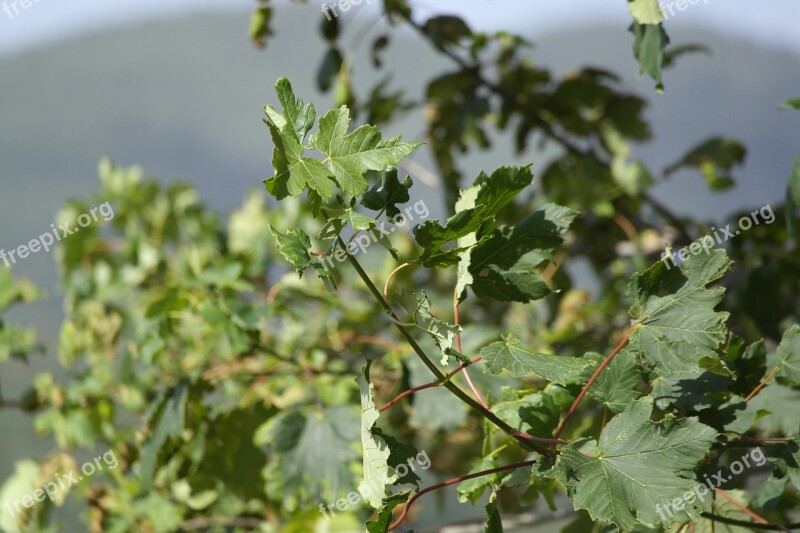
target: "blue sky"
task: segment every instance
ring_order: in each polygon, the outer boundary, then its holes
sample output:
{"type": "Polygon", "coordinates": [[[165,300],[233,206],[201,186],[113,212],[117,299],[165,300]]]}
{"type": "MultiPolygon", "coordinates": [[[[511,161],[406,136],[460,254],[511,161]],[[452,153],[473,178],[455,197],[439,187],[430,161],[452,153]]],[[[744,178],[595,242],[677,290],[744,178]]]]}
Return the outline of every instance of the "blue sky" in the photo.
{"type": "MultiPolygon", "coordinates": [[[[254,0],[101,0],[32,0],[32,5],[12,18],[0,10],[0,54],[5,55],[86,32],[93,32],[136,21],[197,11],[230,10],[246,10],[256,5],[254,0]]],[[[447,11],[461,13],[475,28],[486,29],[520,26],[529,31],[548,32],[580,24],[587,25],[597,21],[626,25],[630,19],[624,0],[411,0],[422,14],[447,11]]],[[[697,4],[677,13],[668,22],[667,27],[698,26],[725,33],[730,33],[755,41],[800,53],[800,2],[796,0],[771,0],[767,2],[755,2],[751,0],[699,0],[697,4]]],[[[289,0],[276,0],[276,4],[283,4],[295,9],[289,0]]],[[[376,7],[363,5],[354,9],[367,10],[376,7]]],[[[663,4],[675,3],[679,0],[662,0],[663,4]]],[[[309,0],[309,4],[321,4],[321,0],[309,0]]]]}

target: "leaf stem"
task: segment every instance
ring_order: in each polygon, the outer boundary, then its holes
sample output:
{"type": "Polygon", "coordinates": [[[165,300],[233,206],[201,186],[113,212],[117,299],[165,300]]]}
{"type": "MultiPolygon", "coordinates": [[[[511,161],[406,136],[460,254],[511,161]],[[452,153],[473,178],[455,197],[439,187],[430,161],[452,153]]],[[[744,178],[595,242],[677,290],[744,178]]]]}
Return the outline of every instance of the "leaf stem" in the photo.
{"type": "Polygon", "coordinates": [[[402,512],[398,518],[388,527],[387,531],[391,531],[400,526],[406,518],[411,505],[420,497],[429,492],[471,479],[499,472],[514,470],[535,464],[537,460],[531,460],[486,470],[450,479],[444,482],[428,487],[413,495],[406,503],[402,512]]]}
{"type": "Polygon", "coordinates": [[[756,386],[754,390],[744,399],[744,403],[748,401],[758,393],[764,386],[768,384],[778,371],[779,367],[775,366],[765,379],[760,382],[758,386],[756,386]]]}
{"type": "MultiPolygon", "coordinates": [[[[480,404],[487,410],[491,411],[488,405],[485,401],[482,396],[473,383],[466,367],[462,365],[461,371],[469,387],[480,404]]],[[[454,321],[455,325],[460,326],[460,318],[458,306],[458,295],[454,288],[453,303],[453,307],[454,321]]],[[[460,330],[456,335],[455,339],[458,352],[462,353],[461,336],[460,330]]]]}
{"type": "Polygon", "coordinates": [[[630,333],[637,327],[636,326],[627,331],[615,349],[605,359],[598,367],[592,375],[575,400],[565,416],[562,422],[554,434],[554,438],[558,438],[565,428],[570,418],[574,413],[592,385],[593,385],[601,373],[611,362],[614,358],[628,342],[630,333]]]}
{"type": "Polygon", "coordinates": [[[397,274],[403,269],[411,265],[410,261],[402,264],[393,270],[388,277],[384,285],[383,295],[385,299],[388,299],[388,293],[389,287],[391,282],[395,276],[397,274]]]}
{"type": "Polygon", "coordinates": [[[758,522],[762,524],[767,524],[768,521],[741,504],[731,497],[727,492],[720,488],[716,488],[715,492],[723,497],[736,507],[741,511],[749,516],[758,522]]]}

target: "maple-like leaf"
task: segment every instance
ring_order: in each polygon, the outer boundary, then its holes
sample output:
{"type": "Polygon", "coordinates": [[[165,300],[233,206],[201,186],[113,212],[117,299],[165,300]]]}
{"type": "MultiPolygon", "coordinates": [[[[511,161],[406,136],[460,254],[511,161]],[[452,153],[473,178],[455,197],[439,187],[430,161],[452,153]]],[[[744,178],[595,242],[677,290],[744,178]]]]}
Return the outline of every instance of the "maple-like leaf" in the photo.
{"type": "Polygon", "coordinates": [[[329,112],[319,120],[319,132],[309,139],[309,148],[318,150],[327,156],[323,162],[327,164],[342,190],[353,195],[360,195],[369,189],[369,185],[364,175],[368,170],[383,171],[398,163],[423,143],[405,143],[399,137],[383,140],[377,128],[371,125],[365,125],[348,134],[350,115],[347,106],[342,106],[329,112]]]}
{"type": "Polygon", "coordinates": [[[725,366],[716,351],[727,336],[725,322],[729,313],[714,311],[715,306],[722,300],[724,290],[720,288],[707,288],[708,284],[715,282],[732,266],[724,251],[714,250],[707,254],[692,255],[678,268],[670,268],[662,261],[641,274],[634,274],[629,285],[629,295],[634,300],[630,312],[637,326],[630,336],[630,346],[652,369],[657,381],[654,395],[661,400],[659,406],[670,403],[681,394],[679,382],[699,379],[709,367],[725,366]]]}
{"type": "MultiPolygon", "coordinates": [[[[653,527],[668,525],[671,519],[667,514],[657,512],[671,502],[684,496],[695,484],[693,470],[707,454],[717,435],[716,431],[693,418],[679,419],[670,414],[658,423],[650,420],[653,403],[652,396],[634,402],[629,408],[614,417],[603,430],[598,441],[591,439],[580,439],[565,447],[554,468],[556,476],[566,487],[576,509],[586,509],[595,520],[613,522],[626,531],[641,525],[653,527]]],[[[683,510],[676,512],[676,519],[685,522],[697,513],[689,506],[683,510]]]]}

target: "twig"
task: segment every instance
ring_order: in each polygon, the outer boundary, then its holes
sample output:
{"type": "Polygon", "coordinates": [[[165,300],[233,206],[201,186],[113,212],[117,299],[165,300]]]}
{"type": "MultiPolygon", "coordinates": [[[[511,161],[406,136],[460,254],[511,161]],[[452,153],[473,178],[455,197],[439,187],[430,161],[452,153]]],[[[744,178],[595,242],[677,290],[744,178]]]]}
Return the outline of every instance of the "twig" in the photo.
{"type": "MultiPolygon", "coordinates": [[[[716,488],[715,492],[723,497],[736,507],[741,511],[746,514],[752,518],[757,522],[763,525],[769,524],[768,520],[765,519],[738,502],[725,491],[720,488],[716,488]]],[[[790,531],[784,527],[782,529],[785,531],[790,531]]]]}
{"type": "Polygon", "coordinates": [[[800,529],[800,522],[785,524],[780,524],[768,523],[766,524],[750,522],[734,519],[708,512],[701,512],[701,516],[710,520],[731,525],[736,525],[755,530],[789,531],[797,529],[800,529]]]}
{"type": "Polygon", "coordinates": [[[411,265],[411,263],[407,262],[402,264],[393,270],[388,277],[385,283],[383,293],[384,298],[388,299],[388,292],[389,286],[391,282],[395,275],[405,268],[411,265]]]}
{"type": "MultiPolygon", "coordinates": [[[[418,391],[436,387],[443,385],[443,383],[438,381],[434,381],[429,383],[406,390],[401,393],[385,405],[380,410],[381,412],[386,410],[402,399],[418,391]]],[[[445,376],[446,380],[450,379],[457,373],[468,366],[480,361],[482,357],[476,357],[468,362],[462,363],[459,368],[455,369],[445,376]]]]}
{"type": "Polygon", "coordinates": [[[570,418],[574,413],[590,388],[599,376],[601,372],[605,369],[628,342],[630,333],[636,328],[634,327],[627,331],[620,342],[614,350],[597,368],[579,394],[566,414],[564,419],[554,434],[554,438],[558,438],[564,429],[570,418]]]}
{"type": "Polygon", "coordinates": [[[203,517],[191,519],[186,521],[180,526],[182,531],[191,531],[210,528],[215,526],[230,527],[241,527],[253,529],[259,529],[264,520],[257,518],[244,518],[240,517],[230,518],[207,518],[203,517]]]}
{"type": "MultiPolygon", "coordinates": [[[[462,373],[469,387],[481,405],[487,410],[491,410],[482,396],[475,386],[470,377],[466,367],[462,365],[462,373]]],[[[458,306],[458,295],[454,289],[453,303],[454,321],[456,326],[460,326],[460,318],[458,306]]],[[[458,352],[462,353],[461,337],[461,333],[457,331],[455,339],[458,352]]]]}
{"type": "Polygon", "coordinates": [[[406,503],[402,512],[396,521],[390,525],[387,531],[391,531],[400,526],[405,519],[412,504],[421,496],[429,492],[471,479],[499,472],[514,470],[535,464],[537,460],[530,460],[483,471],[454,478],[422,490],[411,497],[406,503]]]}
{"type": "Polygon", "coordinates": [[[775,366],[765,379],[758,384],[755,388],[744,400],[746,402],[750,400],[754,396],[766,385],[768,384],[770,380],[774,377],[780,367],[775,366]]]}

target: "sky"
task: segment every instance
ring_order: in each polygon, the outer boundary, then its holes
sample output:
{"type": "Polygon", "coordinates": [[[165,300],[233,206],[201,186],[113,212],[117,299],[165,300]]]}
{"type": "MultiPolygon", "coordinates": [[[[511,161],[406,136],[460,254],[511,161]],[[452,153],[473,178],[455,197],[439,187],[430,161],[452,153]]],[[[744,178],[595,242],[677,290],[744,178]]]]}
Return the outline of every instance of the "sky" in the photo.
{"type": "MultiPolygon", "coordinates": [[[[16,15],[11,5],[14,0],[0,0],[0,8],[7,8],[13,17],[0,9],[0,55],[8,55],[88,32],[95,32],[143,20],[200,11],[223,11],[252,9],[256,4],[255,0],[89,0],[22,0],[31,3],[27,9],[20,8],[16,15]]],[[[626,25],[631,21],[624,0],[409,0],[423,15],[447,11],[461,14],[475,29],[488,30],[502,28],[513,29],[515,22],[526,29],[545,32],[599,22],[626,25]]],[[[748,0],[695,0],[696,5],[687,5],[684,11],[677,11],[677,4],[689,0],[661,0],[663,6],[673,5],[675,15],[667,21],[667,27],[700,26],[723,33],[731,33],[757,42],[800,53],[800,0],[771,0],[767,3],[748,0]]],[[[350,10],[375,10],[376,5],[367,6],[366,1],[350,10]]],[[[292,8],[291,0],[275,0],[275,4],[292,8]]],[[[308,0],[308,4],[321,4],[321,0],[308,0]]]]}

